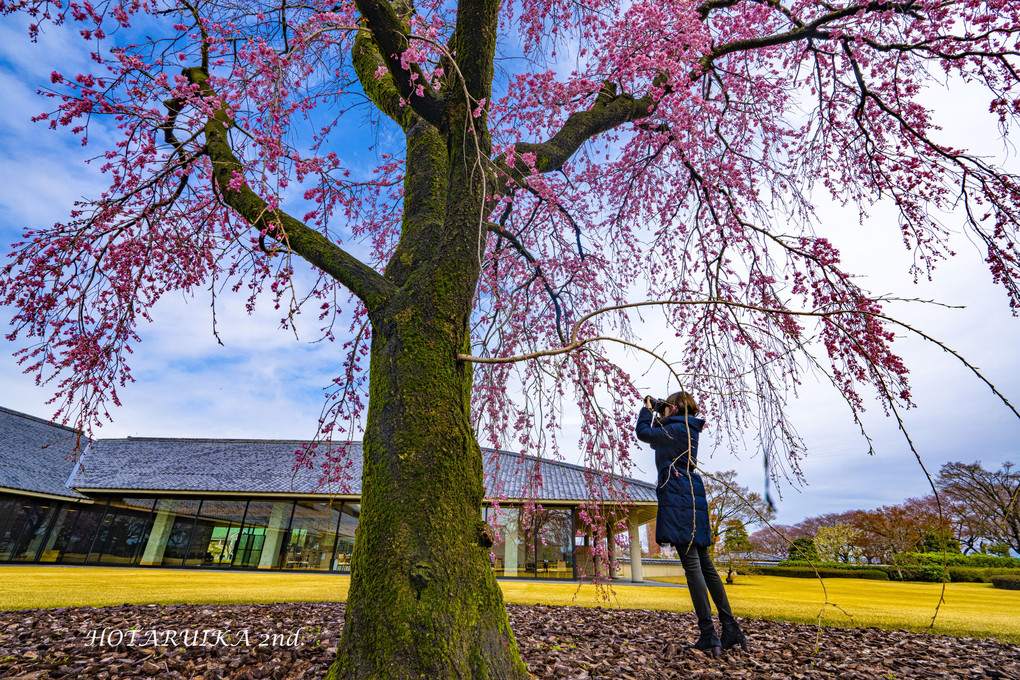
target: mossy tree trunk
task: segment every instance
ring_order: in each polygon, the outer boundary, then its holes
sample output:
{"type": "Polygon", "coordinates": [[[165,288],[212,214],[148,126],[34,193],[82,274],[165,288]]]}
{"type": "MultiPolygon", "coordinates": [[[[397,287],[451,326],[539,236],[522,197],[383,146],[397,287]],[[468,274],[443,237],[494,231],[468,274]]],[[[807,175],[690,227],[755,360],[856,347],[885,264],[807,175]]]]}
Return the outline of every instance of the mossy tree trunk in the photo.
{"type": "Polygon", "coordinates": [[[491,569],[480,510],[483,497],[481,453],[470,424],[471,366],[456,359],[468,346],[468,323],[478,275],[479,219],[483,196],[465,165],[473,162],[447,150],[464,148],[421,120],[408,129],[408,171],[405,186],[405,215],[400,246],[385,275],[399,287],[386,304],[371,313],[372,331],[370,394],[362,483],[362,509],[356,536],[345,629],[330,678],[527,678],[511,633],[501,592],[491,569]]]}
{"type": "MultiPolygon", "coordinates": [[[[354,66],[369,98],[405,131],[407,147],[400,242],[382,275],[316,232],[231,180],[245,169],[231,149],[227,132],[234,123],[223,109],[205,124],[206,145],[223,199],[252,225],[348,287],[367,307],[372,330],[369,407],[363,450],[362,503],[352,563],[352,580],[340,646],[328,677],[345,680],[420,679],[525,680],[528,676],[509,627],[506,609],[489,561],[490,545],[482,518],[482,456],[470,422],[472,367],[457,356],[470,350],[469,324],[486,241],[486,214],[497,189],[484,103],[491,98],[498,4],[497,0],[462,0],[450,53],[457,55],[444,86],[412,95],[414,81],[398,60],[407,43],[406,16],[411,7],[382,0],[356,0],[367,27],[353,43],[354,66]]],[[[184,73],[212,97],[204,68],[191,68],[184,73]]],[[[173,117],[180,105],[168,102],[173,117]]]]}
{"type": "MultiPolygon", "coordinates": [[[[456,352],[463,349],[466,327],[462,295],[447,289],[432,275],[418,277],[373,324],[370,407],[364,447],[361,512],[356,537],[345,627],[332,678],[526,678],[510,631],[502,595],[491,568],[480,513],[483,494],[481,453],[469,423],[471,368],[455,361],[456,352]]],[[[433,274],[447,283],[455,281],[439,268],[433,274]]]]}
{"type": "MultiPolygon", "coordinates": [[[[364,37],[356,42],[357,69],[372,74],[370,97],[404,127],[408,144],[401,240],[382,276],[289,215],[271,208],[251,190],[231,184],[232,177],[244,169],[229,146],[230,117],[222,110],[204,126],[217,183],[227,203],[257,228],[285,242],[291,250],[347,285],[367,306],[372,327],[369,410],[363,450],[362,505],[356,537],[344,632],[329,678],[356,679],[454,678],[523,680],[528,677],[511,632],[503,599],[489,562],[490,545],[481,516],[483,493],[481,452],[470,424],[471,364],[458,361],[457,354],[469,350],[469,322],[485,244],[483,214],[492,177],[485,164],[491,146],[482,120],[475,118],[466,102],[447,105],[443,121],[431,122],[400,105],[391,79],[376,79],[380,49],[364,37]]],[[[186,69],[185,74],[211,96],[204,68],[186,69]]]]}
{"type": "MultiPolygon", "coordinates": [[[[383,275],[394,287],[385,303],[369,309],[372,329],[369,411],[364,443],[361,512],[355,542],[345,628],[330,677],[347,679],[460,678],[528,678],[509,627],[505,605],[489,561],[490,544],[480,513],[483,499],[482,456],[470,422],[472,365],[457,360],[458,353],[469,351],[469,322],[485,243],[484,216],[487,190],[492,188],[488,157],[490,144],[484,120],[474,117],[470,102],[451,96],[444,102],[441,118],[429,120],[399,103],[399,82],[376,77],[386,49],[378,29],[373,37],[361,36],[354,47],[358,72],[372,100],[404,128],[407,142],[404,211],[399,244],[383,275]]],[[[463,73],[476,101],[490,96],[496,3],[482,3],[480,23],[490,26],[488,53],[473,73],[463,73]]],[[[367,17],[379,8],[366,6],[367,17]]]]}

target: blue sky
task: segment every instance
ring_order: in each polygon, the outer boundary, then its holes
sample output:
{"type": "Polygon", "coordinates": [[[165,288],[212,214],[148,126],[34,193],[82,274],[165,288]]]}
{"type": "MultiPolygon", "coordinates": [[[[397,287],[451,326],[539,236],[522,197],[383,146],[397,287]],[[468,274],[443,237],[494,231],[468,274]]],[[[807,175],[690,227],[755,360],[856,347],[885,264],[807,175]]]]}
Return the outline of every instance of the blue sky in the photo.
{"type": "MultiPolygon", "coordinates": [[[[166,299],[156,308],[156,323],[142,329],[143,340],[132,361],[136,382],[120,392],[124,406],[113,412],[115,420],[97,432],[98,437],[175,436],[306,438],[314,432],[324,389],[338,370],[341,350],[325,343],[311,344],[277,328],[279,314],[266,305],[250,317],[225,294],[219,295],[217,321],[225,347],[213,339],[208,294],[166,299]]],[[[894,311],[963,354],[1020,407],[1019,320],[1009,315],[1004,291],[993,286],[979,250],[962,238],[955,244],[959,257],[940,266],[934,281],[915,284],[907,273],[909,262],[889,207],[878,206],[861,226],[856,211],[819,201],[822,226],[843,252],[849,270],[863,272],[872,290],[966,306],[961,311],[906,304],[894,311]]],[[[0,113],[0,243],[5,253],[25,225],[45,226],[66,217],[73,200],[102,190],[99,173],[82,162],[104,146],[99,129],[86,149],[64,132],[52,132],[27,120],[48,105],[32,92],[48,83],[51,69],[70,72],[85,60],[79,46],[57,31],[26,48],[23,28],[8,20],[0,25],[0,87],[6,102],[0,113]]],[[[793,407],[794,421],[810,449],[802,467],[808,484],[799,489],[783,483],[777,520],[788,524],[814,514],[895,503],[926,492],[928,482],[894,423],[872,404],[864,421],[874,440],[875,454],[870,457],[844,403],[827,388],[807,382],[793,407]]],[[[918,407],[904,414],[909,432],[931,473],[951,460],[975,461],[994,468],[1006,460],[1020,461],[1020,422],[975,378],[940,349],[906,337],[896,343],[912,370],[913,393],[918,407]]],[[[931,95],[947,137],[997,156],[1003,148],[991,120],[981,124],[983,112],[962,89],[931,95]]],[[[1,405],[46,418],[52,414],[51,391],[21,373],[11,354],[17,346],[5,341],[0,357],[1,405]]],[[[707,470],[738,469],[742,483],[758,491],[763,485],[760,456],[749,439],[733,453],[726,448],[703,447],[702,462],[707,470]]],[[[651,455],[635,442],[636,476],[651,480],[654,472],[651,455]]],[[[665,395],[663,385],[653,375],[638,379],[643,392],[665,395]]],[[[568,420],[563,439],[566,448],[577,440],[577,424],[568,420]]],[[[652,317],[641,330],[651,336],[659,332],[652,317]]],[[[11,310],[0,309],[0,319],[6,326],[11,310]]],[[[633,375],[642,375],[645,365],[635,362],[633,375]]]]}

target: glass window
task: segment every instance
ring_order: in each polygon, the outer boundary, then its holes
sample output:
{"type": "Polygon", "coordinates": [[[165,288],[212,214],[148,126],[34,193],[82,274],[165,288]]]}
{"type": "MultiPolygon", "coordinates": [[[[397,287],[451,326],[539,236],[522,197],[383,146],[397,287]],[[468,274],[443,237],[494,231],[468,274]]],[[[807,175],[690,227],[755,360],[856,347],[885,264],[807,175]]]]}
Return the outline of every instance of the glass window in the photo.
{"type": "Polygon", "coordinates": [[[286,547],[286,537],[294,507],[294,501],[269,502],[265,501],[253,501],[249,505],[243,528],[239,537],[239,542],[233,565],[235,567],[266,569],[277,569],[283,567],[283,557],[286,547]]]}
{"type": "Polygon", "coordinates": [[[202,501],[175,499],[160,499],[157,505],[152,528],[140,561],[141,565],[182,566],[186,557],[200,507],[202,501]]]}
{"type": "Polygon", "coordinates": [[[83,564],[86,560],[102,519],[106,506],[105,502],[99,503],[65,503],[58,515],[57,520],[40,557],[40,562],[57,562],[71,564],[83,564]]]}
{"type": "MultiPolygon", "coordinates": [[[[574,524],[576,573],[579,578],[588,578],[601,575],[603,567],[599,560],[594,558],[595,554],[601,553],[604,558],[607,541],[604,528],[600,531],[596,531],[586,523],[579,510],[574,508],[574,524]],[[595,548],[602,546],[599,550],[595,548]]],[[[606,520],[605,516],[598,514],[593,514],[593,510],[587,509],[590,521],[606,520]]]]}
{"type": "Polygon", "coordinates": [[[360,515],[360,504],[356,503],[344,502],[337,531],[337,539],[336,552],[333,562],[333,570],[343,573],[350,573],[351,557],[353,553],[355,533],[360,515]]]}
{"type": "Polygon", "coordinates": [[[292,519],[285,559],[283,565],[284,569],[299,569],[326,570],[330,569],[336,542],[336,531],[339,518],[341,503],[318,502],[301,500],[297,502],[292,519]]]}
{"type": "Polygon", "coordinates": [[[527,567],[527,546],[529,542],[526,538],[526,527],[522,526],[521,521],[522,510],[517,507],[502,506],[497,514],[493,507],[486,507],[486,520],[491,526],[495,526],[498,535],[498,539],[491,548],[494,558],[493,568],[497,577],[512,577],[525,576],[527,567]]]}
{"type": "Polygon", "coordinates": [[[572,513],[570,509],[551,508],[539,510],[535,514],[535,534],[536,576],[542,578],[573,578],[573,548],[571,539],[573,532],[572,513]]]}
{"type": "Polygon", "coordinates": [[[23,526],[21,533],[11,552],[11,560],[15,562],[29,562],[35,560],[43,545],[52,521],[60,503],[42,499],[33,499],[25,498],[22,503],[21,519],[23,526]]]}
{"type": "Polygon", "coordinates": [[[574,577],[573,509],[567,508],[557,508],[537,509],[529,518],[523,508],[503,506],[497,514],[492,507],[486,507],[484,513],[485,520],[497,530],[498,539],[491,548],[494,573],[499,577],[558,578],[569,579],[574,577]]]}
{"type": "Polygon", "coordinates": [[[24,520],[28,504],[25,499],[6,495],[0,495],[0,562],[5,562],[10,560],[25,524],[24,520]]]}
{"type": "Polygon", "coordinates": [[[135,499],[113,498],[110,502],[93,550],[94,558],[100,564],[136,564],[140,554],[146,544],[152,521],[152,510],[155,499],[135,499]]]}
{"type": "Polygon", "coordinates": [[[225,500],[214,499],[203,501],[186,563],[187,566],[195,566],[229,568],[232,564],[236,554],[247,504],[245,500],[225,500]]]}

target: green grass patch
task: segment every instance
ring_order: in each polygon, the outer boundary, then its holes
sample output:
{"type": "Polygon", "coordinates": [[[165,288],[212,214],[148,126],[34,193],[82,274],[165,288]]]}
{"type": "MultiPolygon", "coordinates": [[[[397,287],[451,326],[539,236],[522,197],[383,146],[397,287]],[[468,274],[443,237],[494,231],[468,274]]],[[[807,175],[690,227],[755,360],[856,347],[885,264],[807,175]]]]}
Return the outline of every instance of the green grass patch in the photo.
{"type": "MultiPolygon", "coordinates": [[[[345,601],[350,583],[349,577],[335,574],[297,574],[74,567],[11,567],[0,568],[4,588],[0,589],[0,609],[43,608],[132,604],[230,604],[272,602],[345,601]]],[[[826,579],[824,583],[830,605],[823,607],[826,597],[819,581],[756,575],[739,577],[735,585],[726,587],[735,613],[741,617],[816,623],[821,612],[823,625],[918,630],[926,630],[939,599],[942,584],[893,582],[850,579],[826,579]]],[[[948,583],[943,604],[934,629],[938,633],[978,637],[993,637],[1015,644],[1020,643],[1020,591],[1002,590],[983,583],[948,583]]],[[[594,586],[557,582],[509,581],[500,582],[506,599],[509,603],[687,611],[693,609],[685,589],[617,585],[612,593],[599,592],[594,586]]],[[[662,579],[683,584],[683,579],[662,579]]]]}
{"type": "Polygon", "coordinates": [[[344,601],[347,597],[350,581],[349,577],[332,574],[307,574],[236,572],[225,573],[205,571],[119,568],[73,567],[13,567],[0,567],[0,578],[5,583],[0,592],[0,609],[47,608],[77,606],[99,607],[126,604],[222,604],[321,601],[344,601]]]}
{"type": "MultiPolygon", "coordinates": [[[[744,576],[726,589],[734,611],[739,616],[808,623],[816,623],[820,614],[823,625],[846,627],[872,627],[921,631],[927,630],[942,591],[942,584],[845,579],[824,579],[824,585],[817,580],[762,576],[744,576]],[[821,607],[827,599],[832,606],[821,607]]],[[[977,637],[993,637],[1010,643],[1020,643],[1020,592],[998,590],[985,583],[947,583],[944,600],[934,627],[936,633],[977,637]]],[[[667,581],[683,583],[683,578],[667,581]]]]}

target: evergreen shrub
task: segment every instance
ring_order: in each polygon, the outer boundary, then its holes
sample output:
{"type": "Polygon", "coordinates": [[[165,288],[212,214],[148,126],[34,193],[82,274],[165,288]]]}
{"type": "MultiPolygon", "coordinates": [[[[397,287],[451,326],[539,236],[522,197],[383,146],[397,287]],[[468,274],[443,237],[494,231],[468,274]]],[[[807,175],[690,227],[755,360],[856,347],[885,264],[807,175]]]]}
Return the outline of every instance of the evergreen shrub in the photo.
{"type": "Polygon", "coordinates": [[[899,566],[886,567],[886,572],[891,580],[898,581],[937,582],[947,582],[951,581],[951,574],[940,564],[920,564],[922,565],[899,566]]]}
{"type": "Polygon", "coordinates": [[[985,583],[990,583],[993,576],[1000,575],[1004,575],[1020,577],[1020,569],[965,567],[950,566],[948,569],[952,582],[985,583]]]}
{"type": "Polygon", "coordinates": [[[996,588],[1014,590],[1020,590],[1020,576],[1006,575],[996,575],[991,577],[991,583],[996,588]]]}

